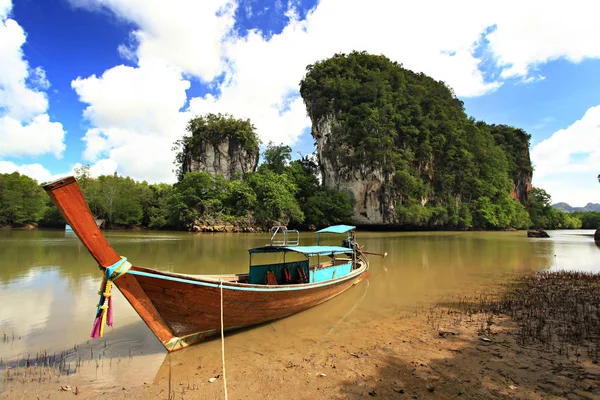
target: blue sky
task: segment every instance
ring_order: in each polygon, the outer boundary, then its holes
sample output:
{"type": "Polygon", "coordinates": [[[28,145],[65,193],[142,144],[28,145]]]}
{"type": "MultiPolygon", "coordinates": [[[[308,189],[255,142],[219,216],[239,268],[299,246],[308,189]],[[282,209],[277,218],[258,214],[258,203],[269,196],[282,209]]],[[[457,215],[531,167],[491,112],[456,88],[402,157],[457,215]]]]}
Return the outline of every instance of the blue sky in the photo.
{"type": "Polygon", "coordinates": [[[462,2],[460,7],[443,0],[425,2],[324,0],[320,1],[206,0],[201,1],[97,0],[0,0],[0,172],[19,171],[42,181],[70,173],[77,165],[90,164],[95,175],[115,172],[151,182],[173,182],[171,144],[184,133],[185,123],[194,115],[223,111],[253,121],[263,142],[285,143],[304,155],[313,151],[310,123],[297,90],[306,65],[340,52],[362,50],[385,55],[409,68],[445,81],[465,103],[467,113],[477,119],[521,127],[533,136],[530,149],[535,166],[534,185],[548,190],[555,202],[564,201],[576,206],[600,201],[600,108],[600,26],[594,18],[600,10],[592,1],[572,1],[568,8],[547,1],[462,2]]]}

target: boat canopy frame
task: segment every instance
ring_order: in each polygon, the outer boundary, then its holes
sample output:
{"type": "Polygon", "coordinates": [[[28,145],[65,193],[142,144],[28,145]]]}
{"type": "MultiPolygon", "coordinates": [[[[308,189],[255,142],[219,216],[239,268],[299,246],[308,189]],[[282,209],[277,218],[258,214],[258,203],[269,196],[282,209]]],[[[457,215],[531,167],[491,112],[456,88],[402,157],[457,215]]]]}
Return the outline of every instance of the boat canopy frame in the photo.
{"type": "Polygon", "coordinates": [[[356,226],[344,225],[334,225],[323,229],[316,231],[317,235],[317,246],[320,242],[320,238],[322,233],[347,234],[347,243],[351,243],[354,239],[354,231],[356,228],[356,226]]]}
{"type": "Polygon", "coordinates": [[[255,248],[248,250],[250,254],[265,253],[293,252],[309,256],[325,255],[334,254],[332,255],[341,254],[346,254],[354,252],[351,248],[339,246],[322,246],[316,245],[314,246],[266,246],[255,248]]]}
{"type": "Polygon", "coordinates": [[[286,226],[275,226],[271,228],[272,236],[269,244],[248,250],[249,254],[249,268],[253,267],[252,260],[254,254],[283,253],[283,262],[285,263],[286,253],[291,252],[304,255],[309,261],[311,257],[317,256],[317,265],[320,265],[320,256],[328,256],[334,259],[336,255],[346,254],[345,255],[351,254],[353,267],[356,263],[357,259],[355,250],[353,245],[354,241],[354,234],[355,226],[345,225],[333,225],[315,232],[317,235],[317,240],[316,245],[308,246],[299,246],[299,232],[296,230],[288,230],[286,226]],[[347,234],[347,238],[344,242],[347,246],[320,245],[320,237],[321,233],[347,234]],[[289,240],[287,234],[296,233],[296,240],[289,240]],[[283,240],[277,240],[278,234],[283,236],[283,240]]]}
{"type": "Polygon", "coordinates": [[[286,226],[273,226],[270,231],[273,232],[270,242],[270,246],[295,246],[299,245],[299,231],[295,229],[293,230],[288,230],[286,226]],[[296,236],[295,239],[288,238],[288,233],[294,234],[295,232],[296,236]]]}

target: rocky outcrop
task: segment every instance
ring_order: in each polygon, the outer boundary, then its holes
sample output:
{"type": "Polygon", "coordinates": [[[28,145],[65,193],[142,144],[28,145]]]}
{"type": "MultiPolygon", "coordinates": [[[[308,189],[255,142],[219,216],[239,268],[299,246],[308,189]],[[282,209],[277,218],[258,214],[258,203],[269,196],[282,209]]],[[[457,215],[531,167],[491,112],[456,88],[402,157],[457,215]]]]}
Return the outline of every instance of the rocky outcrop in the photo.
{"type": "Polygon", "coordinates": [[[329,115],[312,125],[312,136],[316,139],[318,158],[320,162],[323,184],[328,187],[336,188],[349,194],[354,199],[354,212],[353,223],[371,225],[393,223],[395,214],[390,190],[391,176],[386,176],[381,168],[361,165],[354,166],[346,160],[353,158],[353,151],[347,144],[339,143],[335,134],[336,122],[334,116],[329,115]]]}
{"type": "Polygon", "coordinates": [[[238,174],[242,174],[255,171],[258,163],[259,155],[259,151],[250,151],[234,140],[225,137],[220,143],[213,143],[209,141],[204,141],[192,149],[188,150],[183,160],[182,167],[183,173],[192,172],[205,172],[216,175],[222,175],[228,179],[232,179],[238,174]]]}
{"type": "Polygon", "coordinates": [[[595,242],[600,244],[600,228],[598,228],[595,233],[594,238],[595,242]]]}
{"type": "Polygon", "coordinates": [[[519,174],[514,182],[513,191],[512,189],[511,196],[512,198],[518,201],[524,205],[527,199],[527,194],[531,191],[533,187],[532,182],[532,173],[524,174],[519,174]]]}
{"type": "Polygon", "coordinates": [[[528,237],[539,238],[548,238],[550,237],[548,233],[545,231],[541,229],[536,229],[538,230],[529,230],[527,231],[527,235],[528,237]]]}
{"type": "Polygon", "coordinates": [[[197,220],[188,227],[189,231],[194,232],[242,233],[256,233],[268,231],[268,229],[264,229],[250,217],[240,218],[232,222],[226,221],[218,217],[216,218],[212,218],[201,220],[197,220]]]}

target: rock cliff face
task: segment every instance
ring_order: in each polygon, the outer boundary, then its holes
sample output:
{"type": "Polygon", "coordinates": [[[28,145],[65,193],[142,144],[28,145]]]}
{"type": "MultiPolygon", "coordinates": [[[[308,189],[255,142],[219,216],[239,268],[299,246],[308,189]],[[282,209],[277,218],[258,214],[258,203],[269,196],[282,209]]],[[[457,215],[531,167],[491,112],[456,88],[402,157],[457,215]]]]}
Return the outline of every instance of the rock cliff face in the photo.
{"type": "Polygon", "coordinates": [[[254,152],[250,152],[234,140],[228,138],[224,138],[220,143],[213,143],[208,141],[204,141],[192,149],[188,149],[184,157],[182,165],[183,173],[190,172],[206,172],[211,174],[222,175],[228,179],[232,179],[237,174],[241,174],[255,171],[258,163],[259,156],[258,149],[254,152]]]}
{"type": "Polygon", "coordinates": [[[528,192],[532,190],[532,172],[529,148],[529,136],[522,130],[517,128],[500,125],[491,125],[490,129],[494,137],[497,144],[502,147],[506,154],[509,164],[512,164],[509,171],[513,186],[511,197],[525,205],[528,192]]]}
{"type": "Polygon", "coordinates": [[[333,115],[328,115],[319,121],[313,123],[312,130],[312,136],[316,139],[318,157],[321,168],[323,182],[325,186],[335,188],[350,194],[355,201],[353,223],[368,225],[374,225],[394,223],[394,211],[390,181],[391,177],[386,175],[381,168],[376,168],[363,166],[353,167],[343,159],[346,157],[351,158],[354,152],[345,143],[340,143],[335,134],[336,121],[333,115]]]}
{"type": "Polygon", "coordinates": [[[532,190],[533,186],[532,185],[532,173],[522,173],[517,175],[516,179],[514,180],[514,184],[511,196],[513,199],[517,200],[523,204],[526,202],[528,192],[532,190]]]}
{"type": "MultiPolygon", "coordinates": [[[[386,174],[382,167],[367,166],[363,165],[354,166],[349,161],[354,155],[354,151],[337,137],[336,132],[341,129],[335,117],[330,114],[313,123],[311,133],[317,144],[317,153],[321,168],[323,182],[325,186],[339,189],[351,195],[354,200],[354,212],[353,223],[361,225],[390,225],[397,224],[398,220],[394,205],[402,194],[397,191],[393,182],[394,174],[386,174]]],[[[524,204],[527,199],[527,194],[532,188],[532,174],[528,167],[514,172],[512,179],[513,188],[511,194],[512,198],[524,204]]],[[[519,156],[527,167],[530,163],[528,144],[519,150],[519,156]]],[[[433,180],[433,172],[429,165],[425,165],[422,170],[433,180]]],[[[431,198],[425,197],[420,199],[420,204],[424,206],[431,198]]],[[[456,197],[456,207],[460,207],[460,198],[456,197]]]]}

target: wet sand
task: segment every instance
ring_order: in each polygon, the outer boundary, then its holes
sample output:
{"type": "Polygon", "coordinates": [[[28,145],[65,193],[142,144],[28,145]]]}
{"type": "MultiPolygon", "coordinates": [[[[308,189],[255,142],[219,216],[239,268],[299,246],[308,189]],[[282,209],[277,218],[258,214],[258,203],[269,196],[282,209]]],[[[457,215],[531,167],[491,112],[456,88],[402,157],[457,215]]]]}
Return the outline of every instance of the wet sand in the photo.
{"type": "MultiPolygon", "coordinates": [[[[598,365],[597,341],[581,340],[579,344],[562,342],[560,334],[550,343],[543,343],[523,334],[523,320],[483,310],[475,311],[464,307],[465,301],[456,302],[459,297],[445,297],[417,307],[382,312],[386,318],[358,309],[350,310],[319,340],[306,339],[300,332],[296,335],[268,323],[251,332],[264,337],[262,344],[256,341],[246,342],[247,335],[232,334],[225,337],[227,391],[230,399],[266,399],[417,398],[443,398],[491,399],[506,398],[541,399],[565,398],[574,399],[600,398],[600,369],[598,365]]],[[[23,383],[16,379],[8,384],[8,390],[0,395],[0,399],[42,398],[127,399],[223,399],[224,395],[220,340],[213,340],[166,356],[152,381],[99,386],[81,379],[85,374],[23,383]]],[[[589,313],[597,324],[598,304],[582,305],[589,313]]],[[[472,291],[469,295],[460,294],[474,303],[481,300],[481,295],[472,291]]],[[[497,290],[507,290],[507,285],[487,290],[486,296],[497,296],[497,290]]],[[[529,290],[535,300],[540,292],[529,290]]],[[[121,362],[119,368],[127,368],[127,360],[121,362]]],[[[584,290],[596,290],[600,286],[595,285],[584,290]]],[[[582,287],[573,286],[574,293],[580,291],[582,287]]],[[[83,368],[96,368],[91,362],[83,368]]]]}

